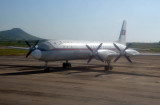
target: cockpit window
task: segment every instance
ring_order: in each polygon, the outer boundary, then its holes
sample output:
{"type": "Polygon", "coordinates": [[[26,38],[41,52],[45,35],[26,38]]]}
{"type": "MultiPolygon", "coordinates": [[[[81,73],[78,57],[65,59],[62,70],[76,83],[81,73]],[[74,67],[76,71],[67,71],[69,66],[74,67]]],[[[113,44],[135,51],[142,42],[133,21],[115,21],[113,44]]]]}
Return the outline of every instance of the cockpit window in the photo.
{"type": "Polygon", "coordinates": [[[38,46],[38,50],[39,49],[43,51],[51,50],[54,49],[53,45],[48,41],[42,43],[38,46]]]}

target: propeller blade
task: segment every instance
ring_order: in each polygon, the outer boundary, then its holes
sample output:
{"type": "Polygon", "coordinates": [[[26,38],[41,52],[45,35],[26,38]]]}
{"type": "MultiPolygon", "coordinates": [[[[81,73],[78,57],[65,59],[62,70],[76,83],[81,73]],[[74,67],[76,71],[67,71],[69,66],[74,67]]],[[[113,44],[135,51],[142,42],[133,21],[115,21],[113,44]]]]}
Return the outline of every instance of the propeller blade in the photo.
{"type": "Polygon", "coordinates": [[[116,62],[122,55],[125,56],[126,59],[131,63],[132,63],[131,58],[130,60],[129,56],[126,55],[126,51],[131,45],[132,44],[128,44],[125,49],[121,52],[120,48],[114,43],[113,43],[116,48],[120,51],[120,55],[113,61],[116,62]]]}
{"type": "Polygon", "coordinates": [[[93,50],[87,45],[86,46],[93,54],[93,50]]]}
{"type": "Polygon", "coordinates": [[[112,44],[121,52],[120,48],[114,43],[112,44]]]}
{"type": "Polygon", "coordinates": [[[39,41],[38,39],[32,47],[27,40],[26,42],[25,40],[25,43],[29,46],[29,50],[31,50],[27,53],[26,58],[33,52],[31,51],[33,51],[37,48],[35,47],[39,42],[39,41]]]}
{"type": "Polygon", "coordinates": [[[130,57],[125,54],[125,58],[131,63],[132,63],[131,59],[129,58],[130,57]]]}
{"type": "Polygon", "coordinates": [[[97,52],[101,47],[103,43],[101,43],[95,51],[97,52]]]}
{"type": "Polygon", "coordinates": [[[26,56],[26,58],[31,54],[32,50],[30,50],[26,56]]]}
{"type": "Polygon", "coordinates": [[[102,44],[102,42],[97,48],[95,51],[91,49],[91,47],[87,45],[86,46],[91,52],[92,54],[90,58],[88,60],[87,64],[91,63],[90,62],[93,58],[93,57],[97,56],[97,57],[100,61],[104,62],[104,60],[99,56],[97,51],[101,48],[102,44]]]}
{"type": "Polygon", "coordinates": [[[128,44],[124,50],[122,51],[124,51],[130,47],[131,45],[132,44],[128,44]]]}
{"type": "Polygon", "coordinates": [[[114,61],[114,62],[118,62],[116,61],[121,57],[121,53],[114,61]]]}
{"type": "Polygon", "coordinates": [[[27,42],[29,41],[25,41],[26,44],[30,47],[32,46],[27,42]]]}
{"type": "Polygon", "coordinates": [[[105,61],[98,55],[97,54],[98,59],[103,62],[105,61]]]}
{"type": "Polygon", "coordinates": [[[34,48],[39,42],[39,41],[38,39],[34,45],[34,48]]]}
{"type": "Polygon", "coordinates": [[[90,62],[93,58],[93,56],[91,56],[88,60],[87,64],[91,63],[90,62]]]}

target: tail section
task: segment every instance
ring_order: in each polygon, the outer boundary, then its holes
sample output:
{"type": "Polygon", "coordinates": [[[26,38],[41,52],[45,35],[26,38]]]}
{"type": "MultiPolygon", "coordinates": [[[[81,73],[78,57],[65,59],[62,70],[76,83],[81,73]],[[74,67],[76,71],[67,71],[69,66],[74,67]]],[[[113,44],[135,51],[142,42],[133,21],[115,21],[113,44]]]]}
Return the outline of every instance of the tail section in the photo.
{"type": "Polygon", "coordinates": [[[117,42],[122,44],[126,45],[126,21],[124,19],[122,26],[119,38],[117,42]]]}

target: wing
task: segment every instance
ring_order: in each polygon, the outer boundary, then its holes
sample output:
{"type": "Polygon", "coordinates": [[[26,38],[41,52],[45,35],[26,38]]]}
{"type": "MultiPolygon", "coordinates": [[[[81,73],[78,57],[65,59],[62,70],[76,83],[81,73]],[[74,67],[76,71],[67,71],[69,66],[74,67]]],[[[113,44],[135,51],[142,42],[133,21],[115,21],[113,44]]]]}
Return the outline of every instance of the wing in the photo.
{"type": "Polygon", "coordinates": [[[29,50],[29,48],[24,47],[20,47],[8,46],[8,48],[18,49],[29,50]]]}
{"type": "Polygon", "coordinates": [[[131,49],[129,49],[124,52],[118,53],[111,50],[101,50],[97,53],[105,60],[103,61],[112,60],[114,58],[115,58],[114,62],[115,62],[122,56],[124,56],[128,61],[132,63],[132,60],[130,59],[131,55],[132,57],[137,56],[160,56],[160,53],[139,53],[138,51],[131,49]]]}
{"type": "Polygon", "coordinates": [[[135,56],[160,56],[160,53],[138,53],[140,54],[136,54],[135,56]]]}

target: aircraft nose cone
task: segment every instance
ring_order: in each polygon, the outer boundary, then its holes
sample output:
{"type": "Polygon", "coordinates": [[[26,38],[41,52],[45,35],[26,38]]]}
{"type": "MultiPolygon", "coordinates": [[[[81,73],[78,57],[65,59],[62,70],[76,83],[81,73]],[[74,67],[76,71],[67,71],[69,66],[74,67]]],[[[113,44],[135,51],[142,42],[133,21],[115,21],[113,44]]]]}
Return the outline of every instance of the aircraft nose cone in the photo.
{"type": "Polygon", "coordinates": [[[40,59],[42,55],[41,51],[37,49],[32,52],[32,57],[36,59],[40,59]]]}

